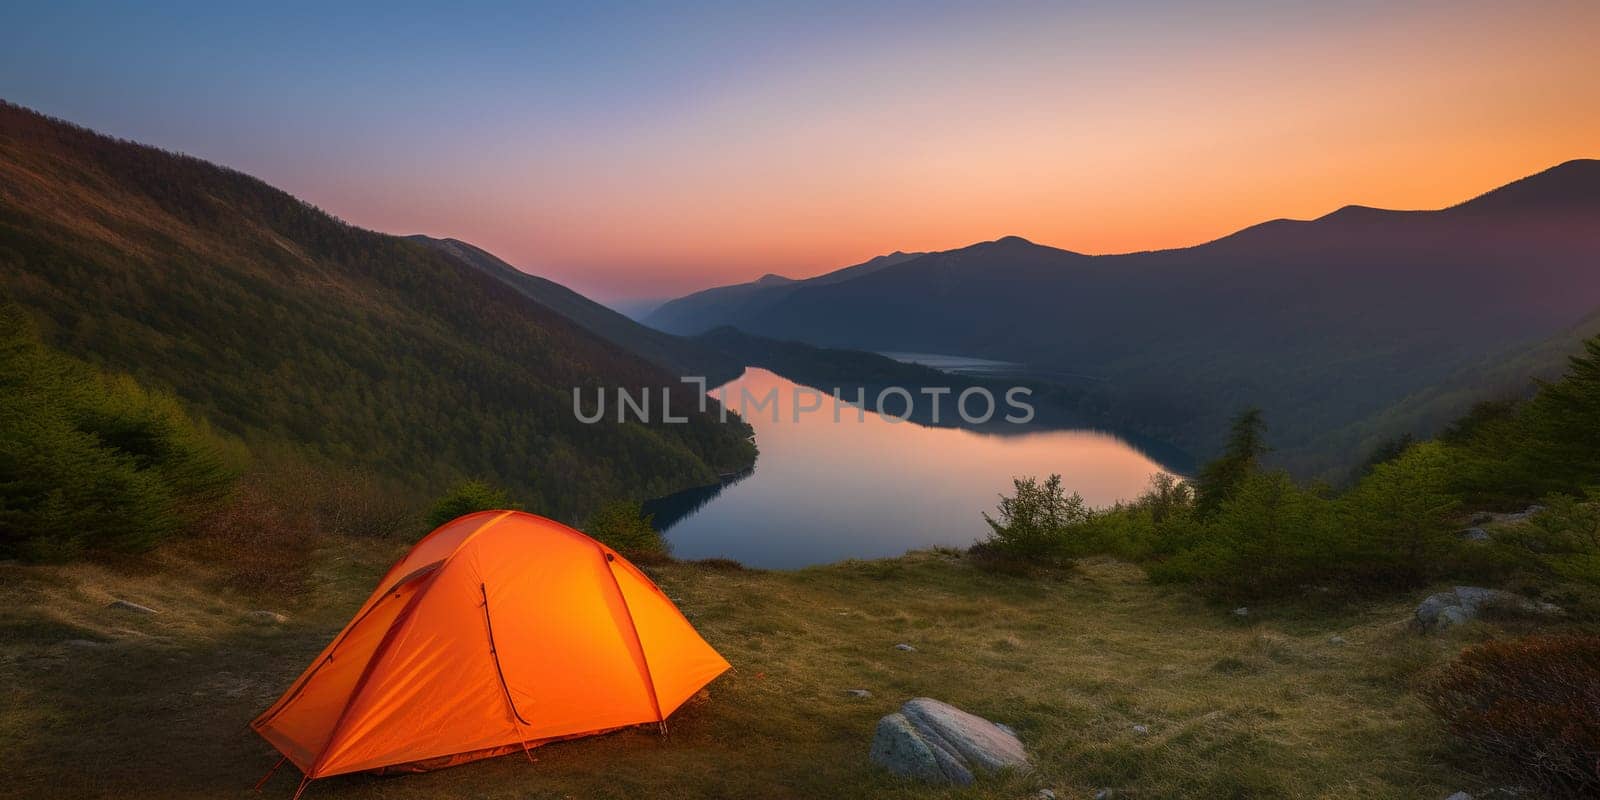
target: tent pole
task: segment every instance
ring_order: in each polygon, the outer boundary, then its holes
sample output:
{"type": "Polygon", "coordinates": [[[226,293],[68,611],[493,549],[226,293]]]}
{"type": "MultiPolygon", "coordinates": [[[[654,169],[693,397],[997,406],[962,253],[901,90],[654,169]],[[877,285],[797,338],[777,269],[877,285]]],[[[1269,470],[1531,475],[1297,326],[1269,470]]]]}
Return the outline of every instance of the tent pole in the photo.
{"type": "Polygon", "coordinates": [[[304,776],[292,798],[292,800],[299,800],[308,786],[311,779],[309,776],[304,776]]]}

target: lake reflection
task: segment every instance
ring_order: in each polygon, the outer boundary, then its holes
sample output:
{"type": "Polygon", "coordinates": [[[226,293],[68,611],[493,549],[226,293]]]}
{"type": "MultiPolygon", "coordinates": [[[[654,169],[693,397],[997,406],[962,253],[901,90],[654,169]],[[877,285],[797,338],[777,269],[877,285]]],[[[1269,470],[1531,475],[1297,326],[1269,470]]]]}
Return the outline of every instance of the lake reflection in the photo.
{"type": "MultiPolygon", "coordinates": [[[[1097,506],[1137,496],[1160,465],[1112,435],[1087,431],[1051,431],[1001,436],[892,421],[848,406],[838,409],[840,421],[834,422],[835,403],[825,396],[820,410],[802,415],[796,424],[791,412],[795,384],[771,372],[751,367],[738,379],[711,393],[725,395],[736,410],[741,386],[757,397],[778,388],[778,422],[768,410],[748,415],[761,453],[755,471],[719,488],[698,490],[649,503],[679,558],[729,557],[757,567],[790,568],[851,558],[885,557],[932,545],[966,546],[986,534],[980,512],[993,510],[1000,492],[1010,490],[1012,476],[1062,474],[1064,485],[1097,506]]],[[[948,397],[944,413],[954,414],[948,397]]]]}

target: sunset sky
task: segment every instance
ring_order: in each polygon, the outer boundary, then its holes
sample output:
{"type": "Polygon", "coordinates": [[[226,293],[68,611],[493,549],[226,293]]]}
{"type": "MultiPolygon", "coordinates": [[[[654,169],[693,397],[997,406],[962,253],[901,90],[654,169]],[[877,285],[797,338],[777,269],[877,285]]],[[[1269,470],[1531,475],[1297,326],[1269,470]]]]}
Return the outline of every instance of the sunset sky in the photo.
{"type": "Polygon", "coordinates": [[[401,4],[327,10],[316,4],[255,4],[245,12],[201,4],[108,10],[58,3],[0,9],[0,97],[125,138],[195,154],[252,173],[352,222],[384,231],[458,237],[608,302],[662,297],[775,272],[804,277],[897,249],[945,249],[1009,234],[1089,253],[1192,245],[1271,217],[1312,217],[1349,203],[1401,208],[1437,208],[1574,157],[1600,157],[1600,2],[1589,0],[1514,2],[1280,2],[968,3],[719,3],[538,9],[513,2],[437,10],[401,4]]]}

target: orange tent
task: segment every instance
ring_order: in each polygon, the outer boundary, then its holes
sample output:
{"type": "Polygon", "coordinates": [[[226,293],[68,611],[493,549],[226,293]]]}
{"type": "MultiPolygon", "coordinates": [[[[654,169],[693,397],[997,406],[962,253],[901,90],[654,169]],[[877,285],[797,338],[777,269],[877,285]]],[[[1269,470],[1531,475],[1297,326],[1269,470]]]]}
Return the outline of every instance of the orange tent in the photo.
{"type": "Polygon", "coordinates": [[[304,773],[305,780],[358,771],[430,769],[512,752],[553,741],[645,723],[661,722],[703,686],[730,667],[651,580],[609,547],[557,522],[522,512],[490,511],[463,516],[433,531],[392,567],[355,616],[278,701],[252,722],[252,727],[304,773]]]}

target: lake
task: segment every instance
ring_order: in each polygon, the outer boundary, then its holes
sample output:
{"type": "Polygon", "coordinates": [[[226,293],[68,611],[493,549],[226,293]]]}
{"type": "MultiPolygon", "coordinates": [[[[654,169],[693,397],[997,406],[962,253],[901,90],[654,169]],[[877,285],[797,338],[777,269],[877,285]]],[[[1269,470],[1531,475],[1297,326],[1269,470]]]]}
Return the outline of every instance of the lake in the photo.
{"type": "Polygon", "coordinates": [[[980,512],[993,512],[1000,492],[1010,492],[1013,476],[1062,474],[1064,486],[1097,507],[1137,496],[1161,465],[1114,435],[1094,431],[1050,430],[1001,435],[897,421],[851,407],[836,408],[831,397],[822,396],[820,409],[793,419],[794,383],[765,369],[750,368],[739,378],[711,392],[728,398],[734,410],[742,388],[758,398],[777,389],[777,421],[769,409],[745,416],[755,430],[760,454],[754,470],[722,485],[687,491],[645,504],[680,558],[728,557],[754,567],[791,568],[846,559],[887,557],[934,545],[967,546],[987,533],[980,512]]]}

